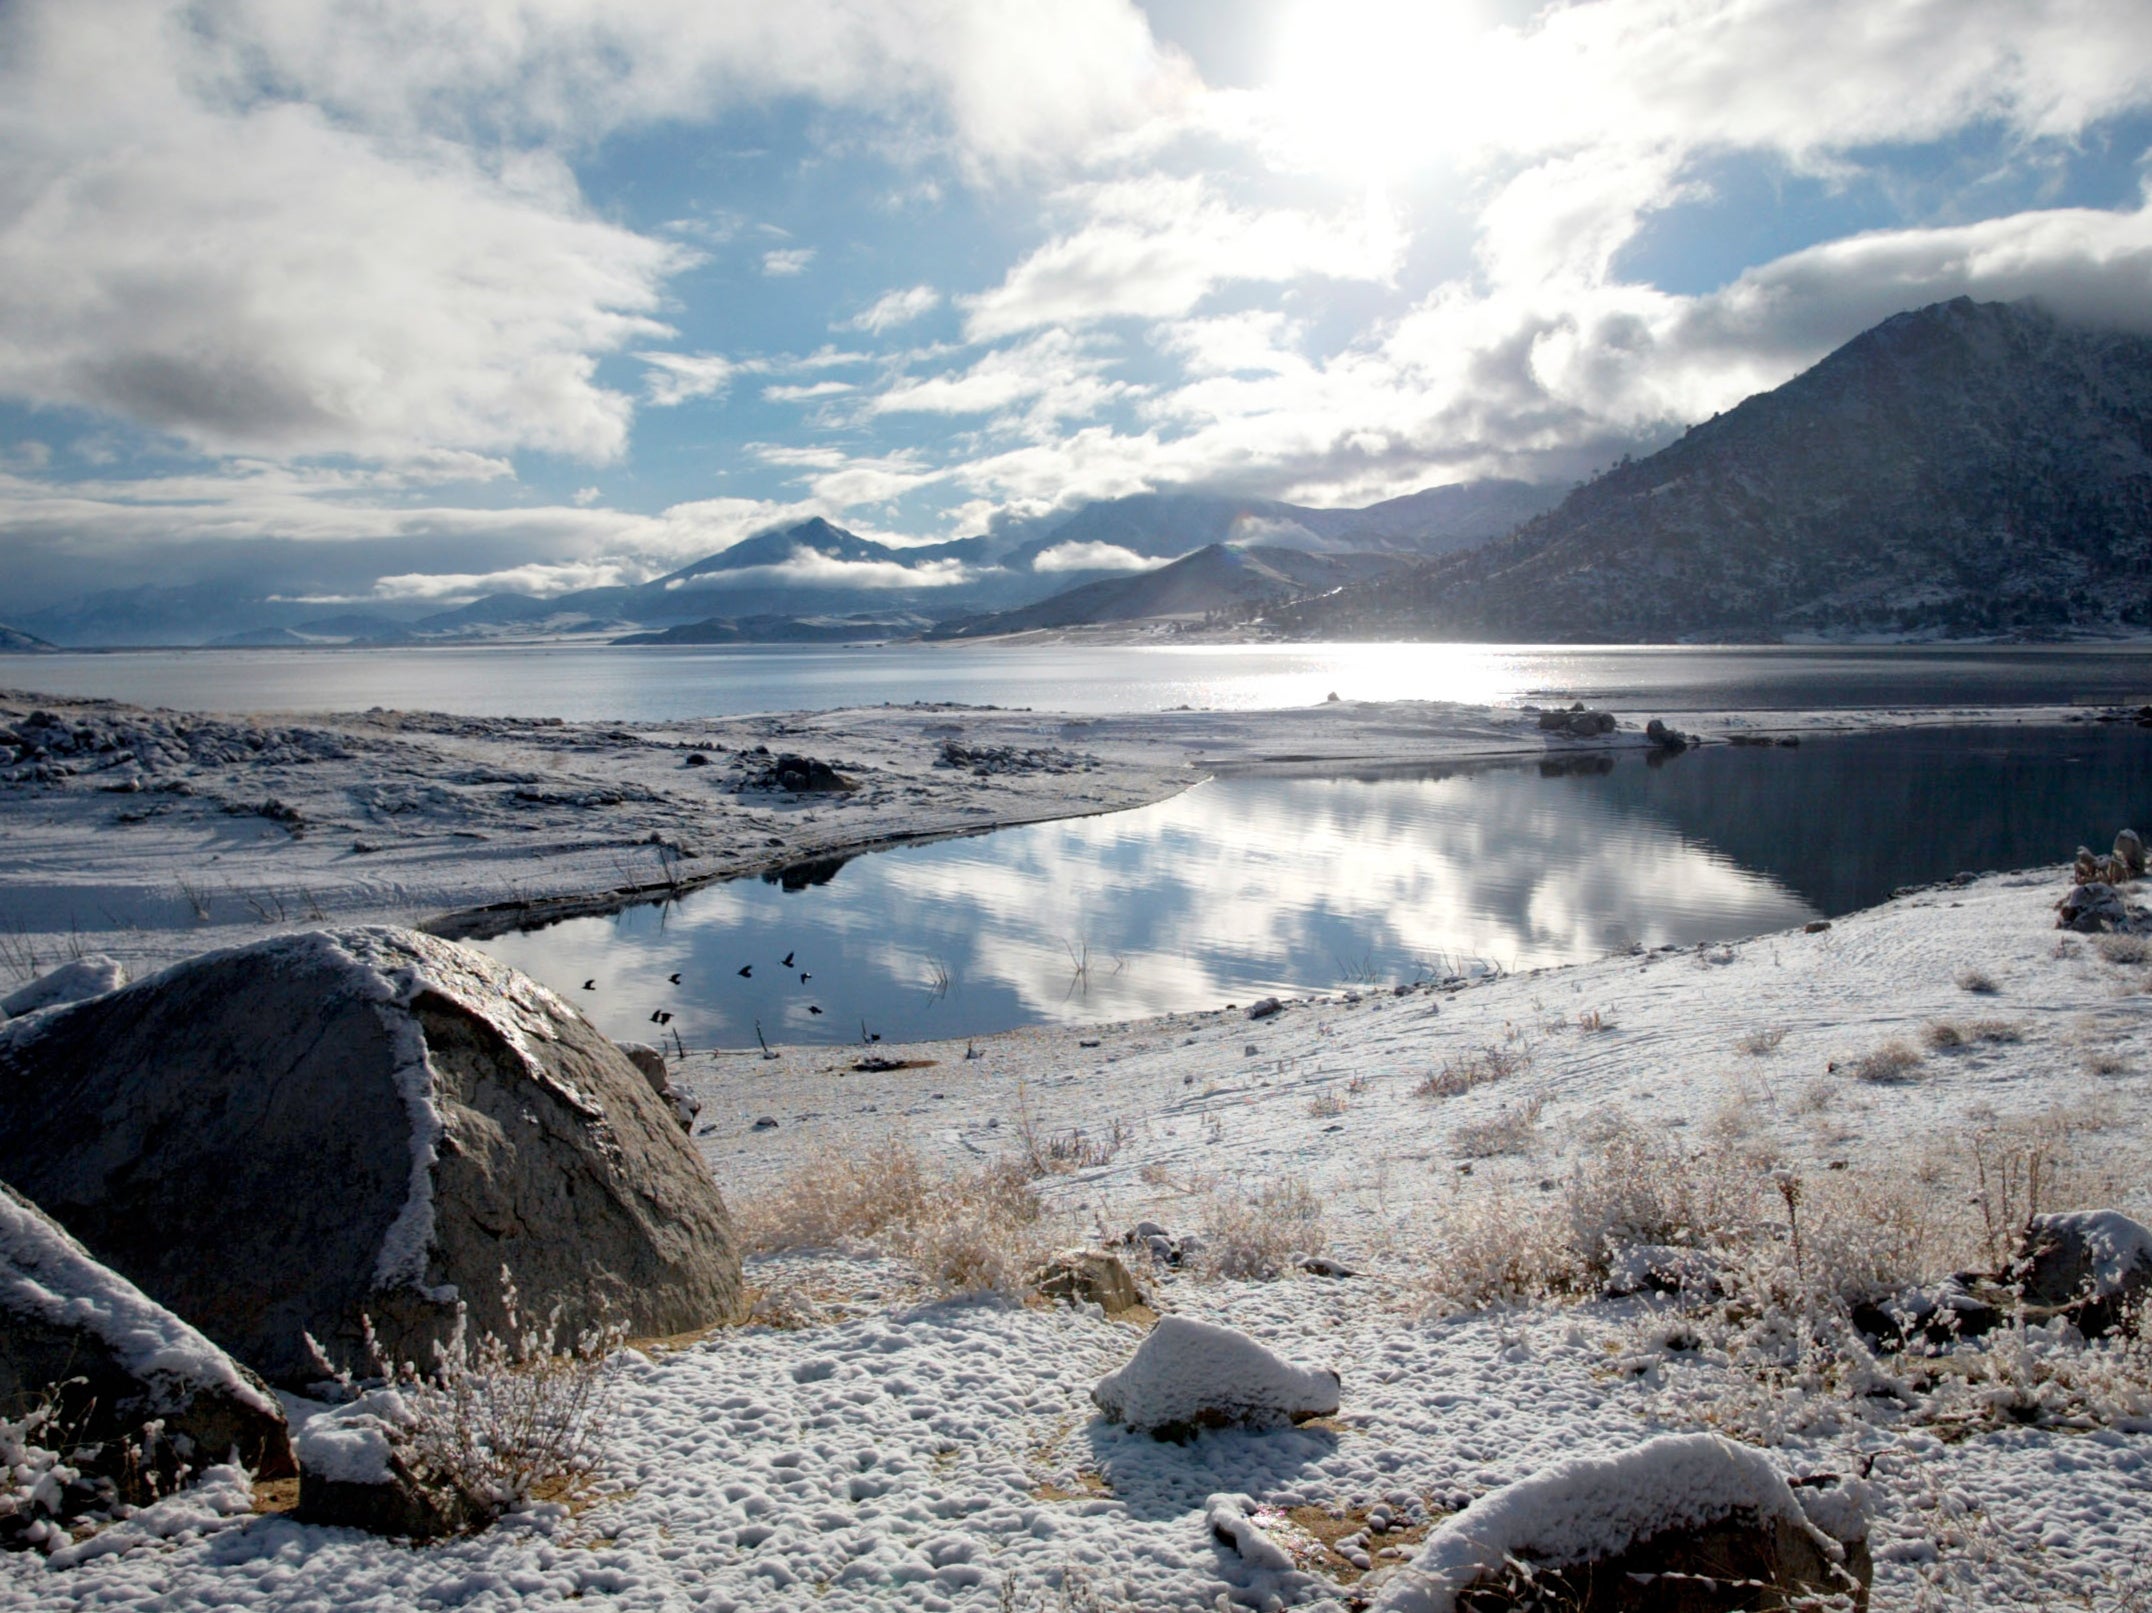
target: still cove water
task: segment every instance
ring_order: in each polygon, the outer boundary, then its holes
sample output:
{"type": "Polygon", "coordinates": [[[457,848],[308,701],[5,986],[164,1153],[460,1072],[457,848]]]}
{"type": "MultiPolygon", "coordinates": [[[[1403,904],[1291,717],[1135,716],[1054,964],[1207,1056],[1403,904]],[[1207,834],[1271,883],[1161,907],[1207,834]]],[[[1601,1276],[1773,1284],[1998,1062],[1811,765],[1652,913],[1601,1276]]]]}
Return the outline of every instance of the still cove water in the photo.
{"type": "Polygon", "coordinates": [[[704,889],[675,902],[498,938],[486,950],[564,991],[616,1037],[652,1040],[659,1009],[689,1045],[753,1046],[758,1025],[770,1041],[856,1043],[867,1030],[896,1041],[983,1034],[1026,1024],[1114,1020],[1246,1002],[1263,993],[1388,984],[1482,964],[1514,969],[1589,959],[1630,942],[1659,945],[1735,939],[1870,905],[1903,884],[2065,860],[2080,841],[2102,846],[2123,823],[2152,824],[2152,735],[2129,727],[2055,730],[1925,730],[1813,740],[1796,750],[1712,747],[1652,765],[1643,758],[1348,776],[1219,779],[1154,807],[888,851],[704,889]]]}

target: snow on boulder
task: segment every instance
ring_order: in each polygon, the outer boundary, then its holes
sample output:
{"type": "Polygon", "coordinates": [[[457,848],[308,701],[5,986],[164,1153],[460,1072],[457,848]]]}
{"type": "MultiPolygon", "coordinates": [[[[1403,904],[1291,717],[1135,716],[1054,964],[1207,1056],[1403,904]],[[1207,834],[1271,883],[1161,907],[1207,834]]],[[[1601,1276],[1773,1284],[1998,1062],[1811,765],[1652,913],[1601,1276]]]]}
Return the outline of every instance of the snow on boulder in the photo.
{"type": "Polygon", "coordinates": [[[474,1331],[507,1332],[500,1272],[511,1270],[527,1316],[559,1308],[565,1333],[613,1321],[645,1334],[677,1333],[736,1318],[742,1302],[737,1248],[727,1210],[706,1166],[629,1058],[551,992],[477,951],[403,929],[368,927],[285,936],[191,959],[112,994],[0,1027],[0,1175],[28,1192],[102,1260],[274,1381],[303,1382],[317,1375],[303,1336],[310,1332],[339,1363],[362,1366],[361,1317],[370,1315],[390,1356],[426,1364],[464,1302],[474,1331]]]}
{"type": "Polygon", "coordinates": [[[55,1425],[68,1431],[70,1446],[101,1448],[86,1464],[105,1473],[121,1470],[124,1443],[143,1444],[145,1423],[160,1422],[162,1430],[148,1454],[152,1466],[201,1468],[231,1457],[272,1478],[294,1472],[284,1413],[267,1387],[191,1326],[95,1259],[36,1205],[0,1182],[0,1417],[19,1417],[58,1385],[55,1425]]]}
{"type": "Polygon", "coordinates": [[[415,1473],[405,1451],[413,1414],[397,1390],[376,1388],[348,1405],[311,1417],[301,1432],[296,1446],[300,1473],[299,1519],[309,1523],[360,1528],[374,1534],[423,1539],[456,1532],[483,1517],[483,1511],[455,1485],[439,1476],[415,1473]]]}
{"type": "Polygon", "coordinates": [[[1809,1505],[1763,1453],[1711,1434],[1664,1435],[1616,1456],[1572,1459],[1483,1497],[1442,1524],[1411,1563],[1386,1579],[1373,1613],[1490,1613],[1509,1608],[1556,1606],[1594,1613],[1647,1608],[1672,1613],[1817,1603],[1834,1594],[1865,1608],[1869,1573],[1863,1496],[1857,1484],[1820,1485],[1809,1505]]]}
{"type": "Polygon", "coordinates": [[[1165,1438],[1180,1438],[1204,1427],[1274,1428],[1337,1412],[1341,1380],[1334,1371],[1301,1367],[1281,1358],[1247,1335],[1216,1324],[1170,1315],[1159,1322],[1124,1366],[1099,1381],[1091,1396],[1109,1420],[1165,1438]]]}
{"type": "Polygon", "coordinates": [[[119,962],[103,954],[91,954],[69,962],[27,983],[0,1001],[0,1019],[24,1016],[37,1010],[82,1000],[112,991],[127,983],[127,972],[119,962]]]}
{"type": "Polygon", "coordinates": [[[2119,1212],[2113,1210],[2043,1214],[2033,1217],[2006,1279],[2021,1284],[2027,1303],[2066,1311],[2089,1337],[2110,1331],[2122,1317],[2123,1310],[2152,1287],[2152,1230],[2119,1212]]]}

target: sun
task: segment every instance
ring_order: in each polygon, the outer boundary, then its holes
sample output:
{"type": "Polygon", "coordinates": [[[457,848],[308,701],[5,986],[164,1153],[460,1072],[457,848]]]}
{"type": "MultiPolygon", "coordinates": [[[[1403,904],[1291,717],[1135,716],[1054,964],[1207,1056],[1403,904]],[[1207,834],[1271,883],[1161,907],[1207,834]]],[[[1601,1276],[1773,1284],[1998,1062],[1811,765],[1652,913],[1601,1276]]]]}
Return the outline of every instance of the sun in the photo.
{"type": "Polygon", "coordinates": [[[1290,153],[1310,167],[1351,175],[1376,184],[1455,153],[1469,139],[1474,104],[1473,61],[1485,32],[1472,0],[1296,0],[1278,22],[1269,88],[1290,153]]]}

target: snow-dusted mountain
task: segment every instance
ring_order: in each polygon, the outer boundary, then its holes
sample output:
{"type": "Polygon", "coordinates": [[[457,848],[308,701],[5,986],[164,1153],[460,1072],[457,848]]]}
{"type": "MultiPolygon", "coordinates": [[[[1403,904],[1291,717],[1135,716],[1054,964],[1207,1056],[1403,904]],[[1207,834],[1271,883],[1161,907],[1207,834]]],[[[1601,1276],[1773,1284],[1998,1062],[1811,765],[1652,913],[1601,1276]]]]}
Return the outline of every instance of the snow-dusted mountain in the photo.
{"type": "Polygon", "coordinates": [[[0,622],[0,653],[49,651],[55,647],[43,639],[0,622]]]}
{"type": "Polygon", "coordinates": [[[985,637],[1039,629],[1169,618],[1199,617],[1212,612],[1241,610],[1395,572],[1400,563],[1395,557],[1366,554],[1325,555],[1273,547],[1214,544],[1155,569],[1080,584],[1033,604],[1007,611],[946,623],[927,636],[937,638],[985,637]]]}
{"type": "Polygon", "coordinates": [[[1893,317],[1850,342],[1795,379],[1693,429],[1662,452],[1609,471],[1506,539],[1295,608],[1291,626],[1305,634],[1577,640],[1759,639],[1795,634],[1968,635],[2152,630],[2152,338],[2067,326],[2030,304],[1981,304],[1961,299],[1893,317]]]}

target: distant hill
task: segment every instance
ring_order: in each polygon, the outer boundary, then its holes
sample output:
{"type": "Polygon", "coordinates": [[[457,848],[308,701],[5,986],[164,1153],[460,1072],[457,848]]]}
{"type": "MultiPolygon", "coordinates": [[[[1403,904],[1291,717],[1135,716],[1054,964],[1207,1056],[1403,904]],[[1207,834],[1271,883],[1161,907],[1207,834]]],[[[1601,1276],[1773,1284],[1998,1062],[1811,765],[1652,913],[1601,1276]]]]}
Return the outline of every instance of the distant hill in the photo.
{"type": "Polygon", "coordinates": [[[734,619],[714,618],[653,632],[627,635],[611,640],[614,644],[630,646],[703,645],[758,643],[855,643],[915,637],[928,623],[918,616],[818,618],[763,615],[734,619]]]}
{"type": "Polygon", "coordinates": [[[1789,634],[1968,636],[2152,629],[2152,338],[2067,326],[2030,304],[1980,304],[1961,299],[1896,316],[1865,332],[1793,380],[1693,429],[1665,450],[1606,473],[1503,540],[1284,611],[1290,630],[1313,637],[1451,636],[1508,640],[1771,639],[1789,634]]]}
{"type": "Polygon", "coordinates": [[[1237,611],[1395,572],[1401,562],[1390,557],[1359,554],[1332,556],[1272,547],[1240,547],[1213,544],[1156,569],[1079,584],[1040,602],[1012,610],[940,624],[927,638],[977,638],[1034,630],[1169,618],[1192,618],[1220,611],[1237,611]]]}
{"type": "Polygon", "coordinates": [[[47,641],[34,635],[0,623],[0,653],[28,653],[53,651],[56,647],[47,641]]]}

